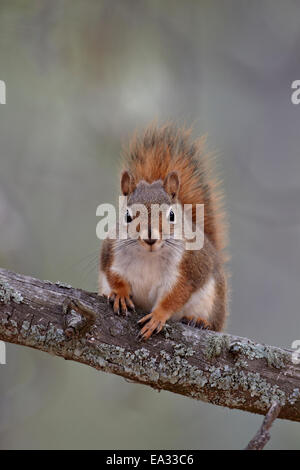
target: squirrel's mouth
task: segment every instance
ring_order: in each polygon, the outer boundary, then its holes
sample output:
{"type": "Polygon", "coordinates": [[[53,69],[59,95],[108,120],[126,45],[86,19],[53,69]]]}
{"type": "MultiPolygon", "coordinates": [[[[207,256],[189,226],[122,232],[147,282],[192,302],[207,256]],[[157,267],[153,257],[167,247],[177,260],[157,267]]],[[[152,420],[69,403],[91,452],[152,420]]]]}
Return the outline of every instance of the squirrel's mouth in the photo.
{"type": "Polygon", "coordinates": [[[144,247],[143,248],[149,252],[155,252],[159,250],[162,246],[163,244],[163,240],[159,239],[139,239],[140,244],[144,247]]]}

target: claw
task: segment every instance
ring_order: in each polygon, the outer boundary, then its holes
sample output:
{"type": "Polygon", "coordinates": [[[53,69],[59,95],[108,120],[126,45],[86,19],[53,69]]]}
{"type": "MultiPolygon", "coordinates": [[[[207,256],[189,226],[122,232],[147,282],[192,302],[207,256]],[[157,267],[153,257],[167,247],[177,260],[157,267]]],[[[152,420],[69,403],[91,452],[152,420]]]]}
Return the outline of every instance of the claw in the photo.
{"type": "Polygon", "coordinates": [[[181,322],[190,326],[198,328],[208,330],[206,329],[210,329],[210,325],[209,322],[203,319],[195,317],[191,317],[187,316],[189,317],[183,317],[181,320],[181,322]]]}
{"type": "Polygon", "coordinates": [[[157,334],[163,329],[165,322],[164,318],[158,316],[156,312],[152,312],[139,320],[138,323],[141,324],[145,323],[140,332],[140,337],[144,340],[145,340],[149,339],[152,334],[157,334]]]}
{"type": "Polygon", "coordinates": [[[129,308],[133,311],[135,312],[135,306],[131,299],[128,296],[126,299],[125,297],[125,301],[126,303],[128,308],[129,308]]]}
{"type": "Polygon", "coordinates": [[[119,315],[122,314],[126,316],[130,315],[129,314],[129,310],[128,312],[127,306],[131,309],[135,311],[135,308],[133,303],[129,298],[129,297],[119,295],[115,292],[111,292],[111,293],[108,297],[108,301],[112,306],[115,314],[119,315]]]}
{"type": "Polygon", "coordinates": [[[128,313],[125,299],[124,297],[120,297],[121,310],[123,314],[125,314],[126,317],[128,313]]]}

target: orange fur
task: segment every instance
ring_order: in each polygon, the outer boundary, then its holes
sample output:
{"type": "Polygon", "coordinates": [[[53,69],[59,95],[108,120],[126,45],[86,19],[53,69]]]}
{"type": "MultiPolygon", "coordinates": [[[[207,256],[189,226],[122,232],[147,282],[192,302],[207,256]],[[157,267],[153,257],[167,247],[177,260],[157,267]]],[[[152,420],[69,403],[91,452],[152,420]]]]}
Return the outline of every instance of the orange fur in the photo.
{"type": "Polygon", "coordinates": [[[182,323],[187,323],[185,324],[191,325],[204,329],[211,329],[211,324],[205,319],[199,318],[195,318],[195,317],[191,315],[189,316],[184,316],[181,320],[182,323]]]}
{"type": "MultiPolygon", "coordinates": [[[[115,313],[127,314],[127,307],[134,310],[134,304],[141,308],[153,310],[138,321],[142,326],[140,334],[143,339],[147,339],[155,332],[161,331],[168,320],[172,317],[192,325],[219,331],[223,329],[227,313],[227,276],[223,265],[227,258],[224,253],[227,239],[224,211],[222,207],[222,194],[219,187],[219,181],[214,174],[212,163],[212,155],[205,152],[205,138],[191,141],[191,129],[178,129],[169,124],[159,128],[151,125],[142,135],[133,138],[123,160],[124,171],[121,178],[121,188],[123,195],[129,195],[131,201],[142,202],[143,197],[148,211],[150,202],[169,200],[192,205],[193,209],[193,221],[196,222],[196,204],[204,204],[204,244],[201,250],[178,250],[162,245],[161,259],[143,257],[145,252],[139,251],[141,244],[146,251],[149,241],[138,241],[139,247],[131,239],[128,245],[108,238],[102,243],[101,258],[101,274],[99,282],[99,292],[105,294],[113,305],[115,313]],[[166,252],[170,257],[175,256],[171,270],[165,262],[166,252]],[[144,265],[148,260],[149,264],[144,274],[144,265]],[[151,188],[146,183],[152,184],[151,188]],[[141,297],[141,291],[145,301],[141,297]]],[[[155,256],[159,256],[160,245],[155,256]]],[[[162,241],[154,240],[156,245],[162,241]]]]}
{"type": "Polygon", "coordinates": [[[205,153],[205,137],[191,142],[191,129],[179,129],[169,124],[160,128],[153,126],[149,127],[141,137],[135,136],[130,143],[123,162],[125,168],[131,172],[136,184],[142,180],[151,183],[157,180],[164,180],[169,172],[176,171],[180,179],[180,188],[178,198],[182,204],[193,204],[193,220],[195,220],[195,204],[204,204],[204,231],[206,235],[225,260],[224,249],[226,245],[227,233],[225,222],[225,216],[222,203],[223,196],[219,186],[220,182],[214,175],[212,164],[213,155],[205,153]]]}

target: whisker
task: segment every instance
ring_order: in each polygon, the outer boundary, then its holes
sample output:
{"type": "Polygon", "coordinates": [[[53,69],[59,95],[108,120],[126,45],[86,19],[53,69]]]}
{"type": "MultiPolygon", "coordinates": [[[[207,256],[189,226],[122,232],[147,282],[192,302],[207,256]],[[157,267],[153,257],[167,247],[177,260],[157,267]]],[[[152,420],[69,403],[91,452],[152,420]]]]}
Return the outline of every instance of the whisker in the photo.
{"type": "Polygon", "coordinates": [[[124,240],[117,240],[114,245],[114,250],[115,252],[119,252],[119,251],[123,250],[123,249],[136,244],[137,242],[137,240],[133,239],[126,239],[124,240]]]}
{"type": "Polygon", "coordinates": [[[178,253],[181,254],[182,252],[183,247],[182,246],[181,241],[178,241],[174,239],[166,239],[165,241],[166,245],[172,249],[173,251],[178,253]]]}

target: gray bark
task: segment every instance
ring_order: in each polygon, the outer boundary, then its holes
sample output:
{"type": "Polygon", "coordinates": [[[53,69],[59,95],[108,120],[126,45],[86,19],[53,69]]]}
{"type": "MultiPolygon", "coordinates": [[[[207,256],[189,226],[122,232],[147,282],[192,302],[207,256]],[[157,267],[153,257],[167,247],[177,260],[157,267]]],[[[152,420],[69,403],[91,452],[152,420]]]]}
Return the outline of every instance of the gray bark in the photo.
{"type": "Polygon", "coordinates": [[[89,293],[58,282],[43,281],[0,269],[0,340],[34,348],[71,360],[86,364],[99,370],[119,375],[132,381],[214,404],[265,415],[275,401],[281,406],[279,418],[300,421],[300,365],[293,363],[291,351],[256,343],[244,338],[197,329],[180,323],[173,323],[162,332],[143,343],[137,338],[139,330],[137,323],[143,312],[132,313],[130,317],[116,316],[104,298],[100,297],[95,293],[89,293]],[[82,305],[87,310],[81,315],[82,305]],[[84,327],[85,320],[89,322],[88,328],[84,327]],[[97,314],[93,322],[93,312],[97,314]]]}
{"type": "Polygon", "coordinates": [[[247,446],[245,450],[262,450],[270,439],[270,429],[273,423],[279,415],[281,407],[277,402],[274,402],[270,409],[267,413],[262,424],[262,425],[256,434],[247,446]]]}

